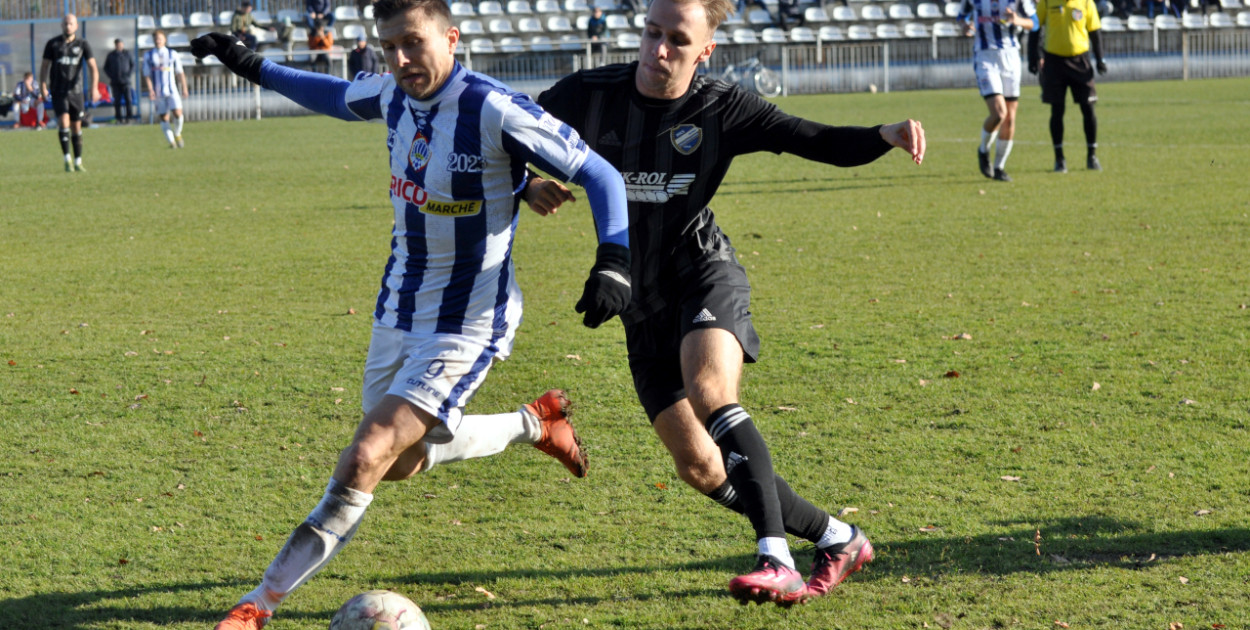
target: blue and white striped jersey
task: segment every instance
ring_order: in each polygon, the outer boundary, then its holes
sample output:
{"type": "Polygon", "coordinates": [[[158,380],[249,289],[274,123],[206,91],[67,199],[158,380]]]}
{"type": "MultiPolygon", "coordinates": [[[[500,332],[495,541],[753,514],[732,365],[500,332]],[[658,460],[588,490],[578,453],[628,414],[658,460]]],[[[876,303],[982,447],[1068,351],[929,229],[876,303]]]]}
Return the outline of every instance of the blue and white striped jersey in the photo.
{"type": "Polygon", "coordinates": [[[144,54],[143,59],[142,72],[144,76],[151,78],[156,97],[167,97],[177,94],[176,75],[184,73],[183,65],[177,54],[171,49],[167,47],[151,49],[144,54]]]}
{"type": "Polygon", "coordinates": [[[469,71],[458,63],[438,93],[423,101],[410,98],[398,87],[392,75],[360,73],[345,91],[346,107],[361,119],[386,123],[391,167],[390,194],[395,214],[391,252],[381,284],[375,315],[380,324],[404,330],[432,333],[499,333],[507,327],[507,309],[520,308],[521,298],[510,256],[519,213],[519,191],[524,187],[527,161],[567,181],[585,164],[590,149],[572,129],[538,107],[528,96],[515,92],[490,77],[469,71]]]}
{"type": "Polygon", "coordinates": [[[973,35],[974,51],[1002,49],[1018,49],[1020,45],[1016,33],[1016,27],[1004,23],[1004,10],[1010,7],[1019,17],[1032,18],[1036,13],[1035,0],[962,0],[958,19],[962,21],[971,21],[975,28],[973,35]]]}

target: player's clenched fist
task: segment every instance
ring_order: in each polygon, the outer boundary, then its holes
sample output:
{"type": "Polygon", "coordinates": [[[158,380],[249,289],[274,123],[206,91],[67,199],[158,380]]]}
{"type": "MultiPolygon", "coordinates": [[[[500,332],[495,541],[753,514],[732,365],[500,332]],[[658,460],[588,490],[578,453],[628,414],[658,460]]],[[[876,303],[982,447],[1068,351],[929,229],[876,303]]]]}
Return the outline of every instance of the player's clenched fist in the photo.
{"type": "Polygon", "coordinates": [[[880,132],[883,139],[891,145],[908,151],[913,161],[917,164],[921,164],[926,150],[926,140],[923,128],[919,121],[911,119],[890,125],[882,125],[880,132]]]}
{"type": "Polygon", "coordinates": [[[243,42],[231,35],[213,32],[196,38],[191,41],[191,51],[194,56],[201,59],[210,55],[214,55],[228,68],[236,74],[258,84],[260,83],[260,69],[264,59],[246,47],[243,42]]]}
{"type": "Polygon", "coordinates": [[[622,312],[629,305],[632,293],[630,278],[630,252],[627,247],[610,243],[602,243],[597,247],[596,261],[586,282],[583,294],[575,306],[576,313],[585,313],[583,325],[595,329],[608,320],[622,312]]]}

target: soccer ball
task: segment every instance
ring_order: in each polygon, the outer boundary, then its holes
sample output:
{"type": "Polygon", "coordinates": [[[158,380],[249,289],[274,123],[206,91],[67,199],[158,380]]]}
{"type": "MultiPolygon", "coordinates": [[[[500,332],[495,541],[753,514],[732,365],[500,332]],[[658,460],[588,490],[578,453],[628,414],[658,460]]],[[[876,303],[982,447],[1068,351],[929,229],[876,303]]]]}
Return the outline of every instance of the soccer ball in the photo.
{"type": "Polygon", "coordinates": [[[372,590],[355,596],[345,603],[333,617],[329,626],[330,630],[431,630],[430,624],[418,606],[402,595],[388,590],[372,590]]]}

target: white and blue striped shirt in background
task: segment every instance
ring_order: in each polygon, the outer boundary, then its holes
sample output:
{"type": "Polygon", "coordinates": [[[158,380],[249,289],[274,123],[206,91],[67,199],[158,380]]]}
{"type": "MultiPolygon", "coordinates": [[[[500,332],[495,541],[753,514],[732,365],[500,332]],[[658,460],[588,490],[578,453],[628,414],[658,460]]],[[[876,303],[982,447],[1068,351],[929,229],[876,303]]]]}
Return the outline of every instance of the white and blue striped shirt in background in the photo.
{"type": "Polygon", "coordinates": [[[144,54],[142,70],[143,75],[152,79],[155,96],[160,97],[167,97],[177,94],[175,76],[184,72],[181,61],[176,53],[168,47],[150,49],[144,54]]]}
{"type": "Polygon", "coordinates": [[[360,73],[346,90],[346,107],[362,119],[387,123],[391,170],[390,195],[395,211],[391,254],[381,284],[375,315],[380,324],[408,331],[447,334],[501,334],[522,304],[510,254],[518,218],[519,190],[524,186],[527,161],[566,181],[577,173],[587,159],[588,149],[576,132],[539,108],[528,96],[514,92],[490,77],[469,71],[457,63],[451,75],[436,94],[422,102],[408,97],[397,85],[392,75],[360,73]]]}
{"type": "Polygon", "coordinates": [[[973,35],[974,51],[1019,48],[1020,44],[1016,34],[1016,27],[1004,23],[1005,15],[1004,10],[1010,7],[1019,17],[1030,18],[1036,14],[1035,0],[962,0],[958,19],[962,21],[971,21],[975,28],[973,35]]]}

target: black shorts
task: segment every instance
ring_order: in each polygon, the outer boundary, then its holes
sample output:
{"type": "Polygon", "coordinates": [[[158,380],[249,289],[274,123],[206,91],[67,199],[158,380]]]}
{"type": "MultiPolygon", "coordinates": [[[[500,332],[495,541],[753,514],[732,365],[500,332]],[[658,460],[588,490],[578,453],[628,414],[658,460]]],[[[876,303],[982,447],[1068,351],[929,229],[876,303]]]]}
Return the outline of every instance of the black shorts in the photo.
{"type": "Polygon", "coordinates": [[[686,397],[680,362],[680,344],[685,335],[694,330],[716,328],[729,331],[736,337],[743,350],[745,363],[755,362],[759,352],[759,338],[752,324],[749,307],[750,288],[744,268],[735,262],[719,261],[704,263],[690,274],[674,280],[662,289],[666,296],[666,306],[659,312],[636,323],[625,325],[629,362],[638,398],[652,423],[660,412],[686,397]]]}
{"type": "Polygon", "coordinates": [[[81,120],[85,111],[83,94],[79,92],[75,92],[63,95],[52,95],[52,101],[55,114],[59,117],[68,113],[70,121],[73,122],[81,120]]]}
{"type": "Polygon", "coordinates": [[[1097,100],[1094,79],[1094,69],[1090,63],[1088,55],[1084,54],[1071,57],[1065,57],[1046,52],[1044,56],[1044,62],[1039,79],[1042,90],[1042,103],[1059,104],[1063,102],[1067,88],[1071,87],[1074,102],[1078,104],[1092,103],[1097,100]]]}

